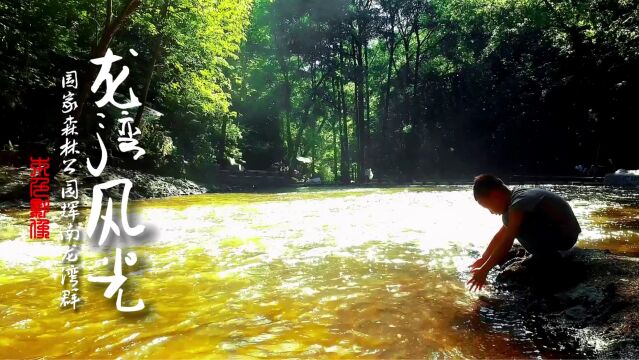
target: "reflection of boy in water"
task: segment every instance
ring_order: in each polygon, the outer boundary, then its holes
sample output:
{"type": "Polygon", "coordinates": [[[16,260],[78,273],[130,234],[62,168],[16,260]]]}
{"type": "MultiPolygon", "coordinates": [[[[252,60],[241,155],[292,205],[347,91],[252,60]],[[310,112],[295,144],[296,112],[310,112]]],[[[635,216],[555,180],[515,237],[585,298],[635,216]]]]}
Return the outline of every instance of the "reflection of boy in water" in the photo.
{"type": "Polygon", "coordinates": [[[569,204],[558,195],[546,190],[535,188],[528,189],[522,188],[511,190],[498,178],[492,175],[484,174],[475,178],[473,190],[475,200],[493,214],[498,214],[502,216],[503,225],[491,241],[483,255],[470,266],[473,276],[468,282],[471,289],[481,289],[485,283],[488,272],[496,265],[502,263],[506,258],[508,252],[516,238],[527,251],[533,255],[526,261],[544,267],[563,258],[564,251],[571,249],[576,242],[581,229],[569,204]]]}

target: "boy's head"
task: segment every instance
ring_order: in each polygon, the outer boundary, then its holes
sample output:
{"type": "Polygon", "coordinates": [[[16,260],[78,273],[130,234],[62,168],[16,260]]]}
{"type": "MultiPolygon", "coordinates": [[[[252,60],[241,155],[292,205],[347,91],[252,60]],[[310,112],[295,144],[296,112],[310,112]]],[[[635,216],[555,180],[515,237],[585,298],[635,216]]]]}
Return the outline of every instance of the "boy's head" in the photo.
{"type": "Polygon", "coordinates": [[[508,208],[510,201],[510,191],[500,178],[490,174],[482,174],[474,177],[473,193],[475,200],[482,206],[486,208],[493,214],[504,214],[508,208]]]}

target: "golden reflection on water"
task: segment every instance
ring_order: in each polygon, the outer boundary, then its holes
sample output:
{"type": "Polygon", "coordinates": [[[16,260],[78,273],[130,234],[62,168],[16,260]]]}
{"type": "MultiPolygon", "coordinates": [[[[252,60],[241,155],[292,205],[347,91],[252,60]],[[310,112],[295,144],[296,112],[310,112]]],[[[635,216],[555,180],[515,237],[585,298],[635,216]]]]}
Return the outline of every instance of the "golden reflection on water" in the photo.
{"type": "MultiPolygon", "coordinates": [[[[87,274],[107,275],[107,269],[94,263],[102,255],[85,245],[83,252],[82,295],[85,302],[77,312],[59,309],[60,280],[62,248],[56,240],[40,242],[28,241],[28,212],[15,210],[0,215],[0,274],[0,357],[145,358],[212,358],[232,356],[238,358],[293,357],[325,358],[524,357],[550,354],[537,334],[526,329],[524,321],[496,313],[490,306],[491,292],[485,290],[483,299],[465,289],[466,267],[481,252],[501,222],[475,203],[468,187],[432,187],[424,188],[329,190],[283,193],[245,194],[211,194],[134,202],[133,210],[149,228],[150,244],[135,247],[140,263],[126,269],[125,302],[143,298],[147,307],[141,315],[124,315],[115,310],[114,301],[103,298],[104,286],[87,282],[87,274]]],[[[620,250],[637,249],[636,207],[623,206],[567,188],[561,190],[572,196],[571,202],[584,230],[579,245],[620,250]]]]}

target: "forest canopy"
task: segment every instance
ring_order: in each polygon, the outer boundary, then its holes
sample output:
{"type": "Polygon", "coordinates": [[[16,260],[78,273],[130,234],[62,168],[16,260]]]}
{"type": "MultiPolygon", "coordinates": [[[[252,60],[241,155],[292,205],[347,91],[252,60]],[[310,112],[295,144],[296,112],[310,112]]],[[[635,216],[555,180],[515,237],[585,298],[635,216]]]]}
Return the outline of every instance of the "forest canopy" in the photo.
{"type": "MultiPolygon", "coordinates": [[[[514,174],[572,174],[576,164],[636,168],[639,161],[628,145],[635,141],[631,120],[636,122],[639,54],[639,7],[636,0],[198,0],[113,1],[6,0],[0,1],[0,82],[3,88],[0,105],[7,128],[0,136],[2,145],[28,148],[34,137],[54,148],[58,133],[60,90],[58,82],[65,70],[77,69],[88,79],[95,76],[87,60],[104,55],[106,47],[123,57],[131,72],[127,81],[143,103],[135,117],[148,152],[142,161],[124,166],[142,166],[151,171],[189,176],[228,162],[229,157],[253,169],[269,169],[275,164],[329,181],[362,181],[369,167],[379,176],[394,179],[457,177],[490,171],[514,174]],[[136,49],[138,56],[131,56],[128,49],[136,49]],[[311,159],[309,164],[300,163],[299,159],[311,159]]],[[[95,111],[82,112],[87,137],[95,121],[95,111]]],[[[87,91],[87,107],[92,95],[87,91]]]]}

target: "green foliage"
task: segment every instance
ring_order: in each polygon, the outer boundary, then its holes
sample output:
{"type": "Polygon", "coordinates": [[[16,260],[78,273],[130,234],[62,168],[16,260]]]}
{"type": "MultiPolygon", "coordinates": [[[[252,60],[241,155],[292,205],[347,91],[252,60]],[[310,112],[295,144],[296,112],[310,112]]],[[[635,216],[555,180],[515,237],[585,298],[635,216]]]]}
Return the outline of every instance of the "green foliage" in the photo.
{"type": "MultiPolygon", "coordinates": [[[[639,167],[624,144],[632,143],[632,122],[639,106],[635,98],[639,91],[639,5],[634,0],[216,0],[159,0],[143,2],[116,34],[110,46],[132,70],[127,83],[140,96],[147,87],[146,105],[164,114],[160,119],[141,118],[149,166],[181,169],[180,173],[201,171],[229,157],[245,160],[249,168],[268,168],[277,161],[329,180],[361,179],[362,170],[371,167],[377,176],[407,178],[423,176],[469,175],[481,171],[567,173],[578,163],[602,163],[611,158],[617,167],[639,167]],[[298,166],[296,156],[314,158],[311,166],[298,166]],[[128,48],[140,52],[136,59],[128,55],[128,48]]],[[[0,94],[0,111],[12,120],[0,141],[18,143],[34,136],[56,138],[59,120],[49,109],[59,108],[57,82],[64,70],[84,68],[103,31],[108,1],[0,1],[0,85],[9,90],[0,94]]],[[[113,1],[113,16],[129,2],[113,1]]]]}
{"type": "MultiPolygon", "coordinates": [[[[620,141],[630,142],[632,112],[637,111],[633,95],[639,93],[637,85],[639,7],[637,1],[495,0],[330,0],[326,1],[258,0],[242,55],[246,90],[237,105],[258,104],[269,114],[241,111],[240,122],[248,129],[260,129],[263,123],[273,124],[280,130],[266,141],[284,150],[267,161],[287,160],[284,152],[307,156],[315,153],[314,170],[329,180],[338,176],[333,159],[346,154],[357,166],[378,168],[377,174],[405,177],[473,173],[486,170],[528,173],[570,173],[575,163],[602,163],[611,158],[617,166],[638,166],[620,141]],[[346,108],[347,141],[332,147],[333,135],[340,137],[339,114],[338,95],[328,84],[315,85],[324,76],[343,83],[346,108]],[[298,131],[303,134],[300,146],[296,147],[294,136],[298,131]],[[540,139],[553,146],[539,146],[540,139]],[[367,59],[358,58],[365,48],[367,59]]],[[[250,141],[265,140],[262,131],[248,131],[250,141]]]]}
{"type": "MultiPolygon", "coordinates": [[[[208,167],[219,161],[218,154],[241,157],[238,143],[241,138],[241,131],[233,121],[237,116],[231,103],[231,92],[241,77],[236,68],[240,43],[244,40],[252,4],[251,0],[158,0],[144,2],[125,22],[110,45],[115,53],[124,57],[123,62],[132,69],[125,86],[132,86],[139,97],[144,84],[150,79],[147,105],[165,114],[163,118],[142,125],[150,164],[159,165],[172,161],[168,157],[177,157],[196,167],[208,167]],[[128,55],[128,49],[136,49],[139,55],[136,59],[128,55]],[[223,122],[231,124],[223,129],[223,122]],[[154,51],[157,42],[159,51],[154,51]]],[[[75,69],[82,73],[93,48],[102,34],[108,1],[93,2],[48,0],[38,1],[27,0],[13,3],[0,2],[0,37],[3,55],[0,80],[6,87],[20,89],[15,99],[3,98],[2,106],[33,113],[30,97],[40,88],[55,93],[59,77],[67,70],[75,69]]],[[[129,1],[113,1],[112,12],[114,18],[129,1]]],[[[11,136],[26,136],[19,125],[9,131],[11,136]]],[[[49,108],[59,108],[56,97],[49,108]]],[[[50,117],[47,122],[56,123],[59,119],[50,117]]],[[[49,133],[46,137],[56,137],[56,133],[49,133]]],[[[119,71],[119,66],[111,71],[119,71]]]]}
{"type": "Polygon", "coordinates": [[[231,90],[237,85],[238,75],[235,68],[240,44],[245,38],[252,0],[216,0],[182,1],[158,0],[154,6],[150,6],[140,13],[135,23],[141,33],[147,35],[139,40],[143,42],[150,36],[161,36],[161,54],[154,73],[154,80],[149,100],[168,116],[163,122],[176,140],[178,153],[197,168],[206,168],[223,159],[218,159],[218,148],[224,141],[225,155],[239,158],[241,154],[237,145],[242,133],[234,124],[222,131],[222,123],[237,118],[231,103],[231,90]],[[169,4],[162,18],[160,9],[169,4]]]}

